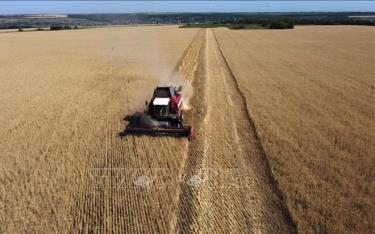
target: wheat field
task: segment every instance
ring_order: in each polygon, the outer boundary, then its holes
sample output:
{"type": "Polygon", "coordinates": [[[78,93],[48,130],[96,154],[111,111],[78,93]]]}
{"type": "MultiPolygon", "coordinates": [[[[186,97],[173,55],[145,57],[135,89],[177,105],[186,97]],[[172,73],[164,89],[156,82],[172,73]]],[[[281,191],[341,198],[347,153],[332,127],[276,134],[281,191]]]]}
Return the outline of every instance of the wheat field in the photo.
{"type": "MultiPolygon", "coordinates": [[[[0,37],[1,64],[0,73],[1,80],[0,95],[1,117],[0,150],[1,154],[0,233],[29,232],[35,233],[83,230],[82,223],[87,221],[85,216],[90,218],[95,212],[87,202],[105,202],[94,196],[101,191],[90,187],[96,185],[91,178],[96,178],[96,169],[109,168],[115,163],[114,167],[127,167],[141,170],[150,166],[147,158],[154,154],[155,161],[164,160],[158,167],[163,167],[164,163],[173,165],[177,158],[155,158],[170,150],[182,155],[185,142],[174,142],[176,139],[159,139],[148,143],[155,145],[147,147],[141,138],[138,149],[133,149],[132,139],[118,140],[116,146],[112,146],[110,140],[115,139],[124,126],[120,120],[129,112],[135,111],[138,104],[144,102],[145,94],[150,94],[159,80],[168,75],[196,33],[194,30],[180,32],[176,27],[113,28],[82,30],[78,31],[17,34],[5,34],[0,37]],[[169,149],[158,152],[155,146],[161,143],[165,144],[171,140],[175,143],[169,149]],[[129,155],[123,165],[116,161],[119,154],[129,155]],[[140,150],[137,158],[131,150],[140,150]]],[[[157,198],[151,197],[149,203],[146,199],[139,199],[140,204],[139,209],[143,206],[146,212],[151,201],[158,206],[157,198]]],[[[98,230],[108,231],[113,227],[102,224],[98,230]]],[[[111,215],[105,212],[99,219],[106,219],[111,215]]],[[[97,206],[97,211],[108,203],[102,203],[97,206]]]]}
{"type": "Polygon", "coordinates": [[[180,29],[176,26],[139,26],[135,27],[116,27],[50,32],[4,33],[0,35],[0,153],[0,233],[152,233],[156,232],[243,233],[300,233],[372,232],[375,206],[371,195],[374,191],[374,97],[375,30],[370,27],[298,27],[293,30],[180,29]],[[185,138],[142,136],[118,136],[125,126],[124,117],[144,108],[144,102],[150,98],[153,88],[159,84],[182,85],[185,98],[186,123],[194,126],[197,138],[190,143],[185,138]]]}
{"type": "Polygon", "coordinates": [[[256,127],[277,181],[286,198],[286,203],[300,232],[326,233],[359,232],[364,233],[374,231],[375,207],[373,196],[375,192],[374,176],[375,156],[374,142],[375,138],[374,102],[375,72],[375,29],[371,27],[329,26],[306,26],[287,31],[230,31],[218,28],[217,33],[221,47],[247,101],[247,106],[254,118],[256,127]]]}

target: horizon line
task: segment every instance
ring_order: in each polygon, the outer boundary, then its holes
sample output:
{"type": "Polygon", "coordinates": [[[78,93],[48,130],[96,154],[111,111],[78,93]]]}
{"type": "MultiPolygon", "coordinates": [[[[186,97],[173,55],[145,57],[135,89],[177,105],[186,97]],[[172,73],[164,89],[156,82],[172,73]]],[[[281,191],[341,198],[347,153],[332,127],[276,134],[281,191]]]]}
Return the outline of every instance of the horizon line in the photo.
{"type": "Polygon", "coordinates": [[[64,15],[85,14],[87,15],[92,14],[156,14],[154,13],[163,14],[216,14],[220,13],[229,14],[233,13],[237,14],[258,13],[351,13],[349,12],[358,13],[374,13],[375,15],[375,11],[355,11],[347,10],[349,11],[344,10],[330,11],[306,11],[302,10],[300,11],[225,11],[211,11],[213,12],[207,11],[206,12],[200,11],[190,11],[192,12],[185,11],[187,12],[181,11],[164,11],[166,12],[158,11],[153,11],[125,12],[93,12],[89,13],[85,12],[79,13],[62,13],[64,12],[56,13],[15,13],[17,14],[0,13],[0,15],[16,16],[19,15],[64,15]]]}

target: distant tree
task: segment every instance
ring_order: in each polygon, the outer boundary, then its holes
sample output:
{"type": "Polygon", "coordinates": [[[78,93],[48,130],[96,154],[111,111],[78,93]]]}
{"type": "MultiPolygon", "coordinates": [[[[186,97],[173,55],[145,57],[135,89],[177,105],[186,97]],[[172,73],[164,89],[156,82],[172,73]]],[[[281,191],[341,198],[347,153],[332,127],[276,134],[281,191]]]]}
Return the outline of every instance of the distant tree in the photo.
{"type": "Polygon", "coordinates": [[[230,28],[233,29],[245,29],[246,28],[244,24],[232,24],[230,28]]]}
{"type": "Polygon", "coordinates": [[[269,26],[270,29],[290,29],[294,28],[294,22],[286,20],[281,20],[277,21],[272,21],[269,26]]]}
{"type": "Polygon", "coordinates": [[[75,24],[74,29],[78,29],[78,26],[76,25],[75,24]]]}
{"type": "Polygon", "coordinates": [[[63,26],[65,30],[68,30],[73,28],[69,25],[64,25],[66,26],[63,26]]]}
{"type": "Polygon", "coordinates": [[[56,25],[52,26],[50,26],[50,30],[63,30],[64,28],[64,26],[56,25]]]}

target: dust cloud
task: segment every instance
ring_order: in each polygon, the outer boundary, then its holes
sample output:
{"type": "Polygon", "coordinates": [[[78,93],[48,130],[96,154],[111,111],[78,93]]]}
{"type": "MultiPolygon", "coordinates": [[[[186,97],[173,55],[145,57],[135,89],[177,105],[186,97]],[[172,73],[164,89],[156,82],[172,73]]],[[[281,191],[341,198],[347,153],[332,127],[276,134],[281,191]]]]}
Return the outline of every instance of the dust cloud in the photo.
{"type": "Polygon", "coordinates": [[[106,54],[109,58],[112,68],[113,76],[117,75],[128,81],[128,87],[124,87],[124,93],[129,93],[131,88],[132,97],[128,97],[128,113],[140,112],[145,110],[145,101],[149,101],[152,96],[154,88],[158,86],[167,86],[171,85],[177,87],[182,85],[183,105],[183,109],[188,110],[191,108],[190,103],[190,99],[193,95],[193,88],[190,82],[180,70],[180,63],[182,50],[174,55],[173,61],[176,61],[176,65],[172,67],[170,52],[171,50],[170,46],[162,43],[157,39],[161,36],[157,34],[151,34],[146,28],[145,33],[146,35],[150,34],[147,40],[147,53],[140,49],[136,49],[137,45],[134,43],[134,48],[130,50],[127,44],[122,42],[117,38],[114,40],[111,35],[107,35],[114,41],[107,47],[106,54]],[[142,67],[137,67],[142,63],[142,67]],[[134,87],[143,87],[141,88],[132,88],[134,87]],[[127,62],[132,60],[132,63],[127,62]]]}

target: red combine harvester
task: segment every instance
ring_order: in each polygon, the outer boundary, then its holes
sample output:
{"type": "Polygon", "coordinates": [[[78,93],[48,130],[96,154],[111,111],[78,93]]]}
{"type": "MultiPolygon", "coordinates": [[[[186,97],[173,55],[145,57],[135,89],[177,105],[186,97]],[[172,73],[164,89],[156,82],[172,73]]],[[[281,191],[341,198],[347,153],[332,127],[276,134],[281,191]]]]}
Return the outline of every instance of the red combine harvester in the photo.
{"type": "Polygon", "coordinates": [[[183,125],[183,112],[182,107],[183,99],[181,93],[181,85],[178,89],[172,86],[164,86],[160,87],[158,86],[154,91],[153,96],[149,103],[146,100],[146,109],[145,113],[136,113],[132,116],[125,119],[129,121],[128,125],[121,135],[123,136],[129,134],[139,134],[162,135],[167,135],[186,136],[190,141],[194,139],[194,131],[192,127],[183,125]]]}

